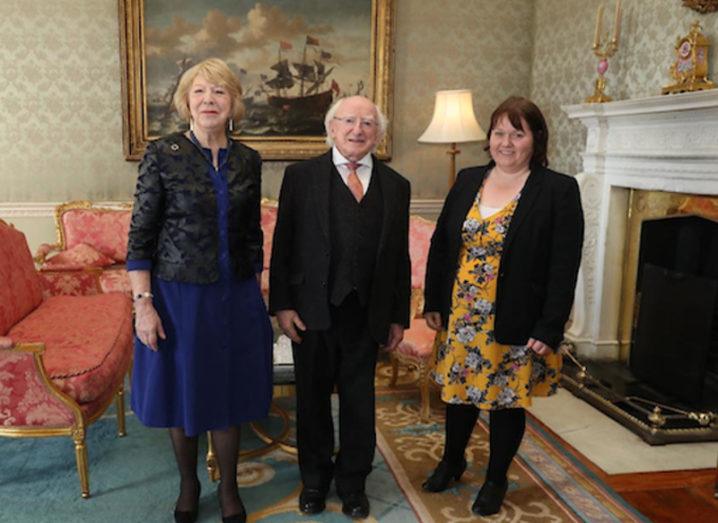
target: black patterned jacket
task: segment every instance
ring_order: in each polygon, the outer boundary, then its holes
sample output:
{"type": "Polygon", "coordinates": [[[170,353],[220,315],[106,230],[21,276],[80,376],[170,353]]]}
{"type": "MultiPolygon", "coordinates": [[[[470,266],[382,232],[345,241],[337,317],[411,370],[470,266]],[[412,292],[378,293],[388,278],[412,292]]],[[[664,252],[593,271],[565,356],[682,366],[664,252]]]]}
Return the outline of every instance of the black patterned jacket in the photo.
{"type": "MultiPolygon", "coordinates": [[[[129,235],[127,260],[152,260],[152,274],[164,280],[194,283],[209,283],[219,279],[218,251],[219,247],[216,194],[209,174],[210,162],[199,148],[181,133],[175,133],[150,143],[140,165],[129,235]]],[[[256,151],[230,138],[226,169],[229,197],[228,234],[231,263],[236,275],[246,278],[261,270],[263,259],[263,238],[260,222],[261,176],[261,158],[256,151]]]]}

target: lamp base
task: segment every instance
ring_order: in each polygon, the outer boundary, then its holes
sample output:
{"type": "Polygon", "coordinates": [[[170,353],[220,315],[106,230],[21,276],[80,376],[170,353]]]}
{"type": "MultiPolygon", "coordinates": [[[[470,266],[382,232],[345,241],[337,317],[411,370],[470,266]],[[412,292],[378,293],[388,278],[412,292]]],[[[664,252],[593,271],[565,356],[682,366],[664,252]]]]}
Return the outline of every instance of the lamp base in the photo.
{"type": "Polygon", "coordinates": [[[456,147],[456,143],[451,143],[451,146],[447,154],[450,155],[450,169],[448,181],[449,183],[449,188],[451,188],[455,182],[456,174],[456,155],[462,152],[456,147]]]}

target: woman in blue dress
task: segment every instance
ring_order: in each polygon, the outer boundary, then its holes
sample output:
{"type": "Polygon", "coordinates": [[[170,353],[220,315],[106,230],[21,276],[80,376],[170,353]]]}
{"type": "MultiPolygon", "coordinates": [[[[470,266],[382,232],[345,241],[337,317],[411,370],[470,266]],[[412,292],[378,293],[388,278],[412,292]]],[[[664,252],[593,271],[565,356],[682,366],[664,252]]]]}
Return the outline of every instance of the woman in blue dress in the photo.
{"type": "Polygon", "coordinates": [[[232,139],[227,131],[230,122],[242,117],[241,85],[224,61],[209,58],[183,73],[173,100],[179,115],[190,120],[190,131],[172,134],[150,143],[139,169],[128,246],[128,267],[134,300],[136,335],[131,405],[139,419],[149,427],[168,427],[180,475],[180,489],[174,512],[175,522],[194,522],[198,517],[200,486],[197,474],[198,433],[211,431],[221,476],[218,493],[223,522],[246,521],[246,512],[237,490],[236,471],[239,443],[239,424],[267,416],[272,392],[272,332],[258,283],[263,264],[263,238],[260,226],[261,160],[257,152],[232,139]]]}

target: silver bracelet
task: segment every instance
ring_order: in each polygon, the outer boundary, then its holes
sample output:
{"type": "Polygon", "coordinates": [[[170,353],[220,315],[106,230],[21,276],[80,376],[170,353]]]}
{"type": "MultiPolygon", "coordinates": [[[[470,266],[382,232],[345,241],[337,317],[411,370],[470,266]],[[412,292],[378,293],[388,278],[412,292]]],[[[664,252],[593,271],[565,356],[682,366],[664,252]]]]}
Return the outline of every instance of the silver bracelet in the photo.
{"type": "Polygon", "coordinates": [[[152,299],[154,297],[152,293],[148,291],[138,293],[134,295],[133,300],[137,301],[144,298],[148,298],[152,299]]]}

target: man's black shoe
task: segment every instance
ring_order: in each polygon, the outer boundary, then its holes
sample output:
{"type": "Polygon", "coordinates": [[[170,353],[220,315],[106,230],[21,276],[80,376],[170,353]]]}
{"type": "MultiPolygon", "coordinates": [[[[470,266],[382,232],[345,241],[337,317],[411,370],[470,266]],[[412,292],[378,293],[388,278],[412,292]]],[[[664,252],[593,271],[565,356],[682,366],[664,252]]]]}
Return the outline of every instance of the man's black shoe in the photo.
{"type": "Polygon", "coordinates": [[[342,512],[346,515],[353,519],[362,519],[368,517],[370,510],[369,500],[364,492],[353,492],[342,497],[342,512]]]}
{"type": "Polygon", "coordinates": [[[324,491],[312,488],[303,488],[299,497],[299,510],[304,514],[315,514],[323,512],[325,509],[325,501],[326,495],[324,491]]]}

